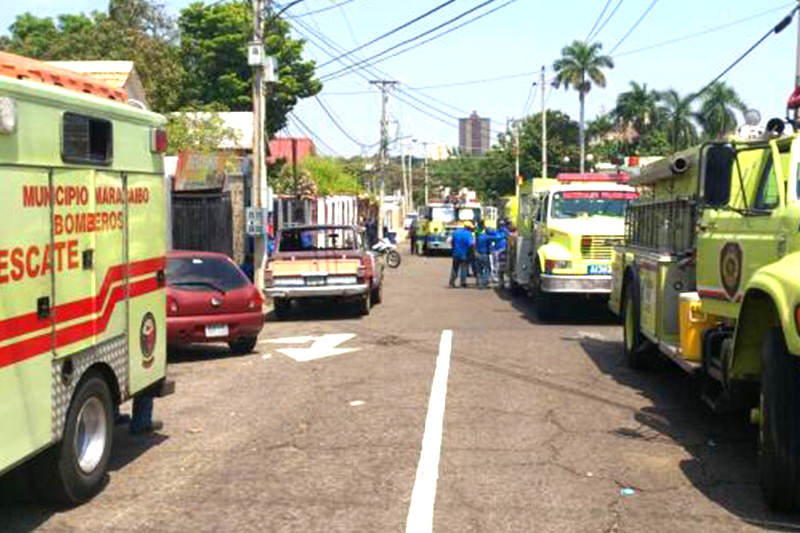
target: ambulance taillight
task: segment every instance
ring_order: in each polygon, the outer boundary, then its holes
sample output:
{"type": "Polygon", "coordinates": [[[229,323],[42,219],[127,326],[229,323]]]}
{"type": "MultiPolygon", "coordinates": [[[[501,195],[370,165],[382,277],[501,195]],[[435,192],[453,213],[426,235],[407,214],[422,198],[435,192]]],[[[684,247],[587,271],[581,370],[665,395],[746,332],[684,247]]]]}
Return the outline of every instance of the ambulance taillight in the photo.
{"type": "Polygon", "coordinates": [[[16,132],[17,120],[17,108],[15,99],[8,97],[0,97],[0,134],[10,134],[16,132]]]}
{"type": "Polygon", "coordinates": [[[165,129],[161,128],[157,128],[152,130],[151,139],[151,151],[154,153],[162,153],[166,152],[168,143],[167,133],[165,129]]]}

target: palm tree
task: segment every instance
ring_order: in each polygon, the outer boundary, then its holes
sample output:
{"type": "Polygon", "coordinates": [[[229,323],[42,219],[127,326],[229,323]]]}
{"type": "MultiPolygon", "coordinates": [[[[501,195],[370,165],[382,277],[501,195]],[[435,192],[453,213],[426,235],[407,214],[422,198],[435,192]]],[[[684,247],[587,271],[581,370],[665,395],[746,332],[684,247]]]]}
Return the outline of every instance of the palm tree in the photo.
{"type": "Polygon", "coordinates": [[[584,173],[585,161],[585,102],[586,94],[591,90],[592,82],[603,88],[606,84],[606,79],[602,69],[607,68],[611,69],[614,65],[611,57],[601,54],[602,45],[598,43],[589,44],[583,41],[575,40],[572,44],[562,48],[562,57],[554,62],[553,67],[556,74],[554,84],[556,88],[562,86],[566,89],[573,88],[578,92],[580,105],[579,132],[580,156],[580,172],[584,173]]]}
{"type": "Polygon", "coordinates": [[[698,142],[698,134],[695,122],[697,116],[691,108],[696,96],[692,94],[682,98],[674,88],[660,93],[661,106],[658,112],[661,114],[668,141],[673,151],[680,151],[698,142]]]}
{"type": "Polygon", "coordinates": [[[641,85],[634,81],[630,81],[631,90],[619,94],[617,98],[617,103],[613,113],[624,129],[628,126],[632,126],[639,135],[643,133],[657,122],[658,116],[658,109],[657,105],[660,98],[659,93],[653,90],[648,90],[646,83],[641,85]]]}
{"type": "Polygon", "coordinates": [[[700,108],[698,115],[701,123],[707,136],[714,138],[721,138],[736,129],[738,123],[735,113],[736,109],[741,112],[746,111],[746,106],[734,89],[723,82],[716,82],[702,93],[700,108]]]}

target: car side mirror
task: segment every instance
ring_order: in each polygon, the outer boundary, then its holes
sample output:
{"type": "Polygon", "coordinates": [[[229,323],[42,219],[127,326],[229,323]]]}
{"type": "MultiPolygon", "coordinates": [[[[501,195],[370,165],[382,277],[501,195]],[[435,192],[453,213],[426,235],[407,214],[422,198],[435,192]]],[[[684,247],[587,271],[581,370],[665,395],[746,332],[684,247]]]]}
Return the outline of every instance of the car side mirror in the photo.
{"type": "Polygon", "coordinates": [[[702,182],[703,187],[702,196],[704,204],[711,207],[720,207],[728,204],[730,199],[733,169],[736,158],[736,152],[730,144],[712,144],[705,151],[704,156],[702,182]]]}

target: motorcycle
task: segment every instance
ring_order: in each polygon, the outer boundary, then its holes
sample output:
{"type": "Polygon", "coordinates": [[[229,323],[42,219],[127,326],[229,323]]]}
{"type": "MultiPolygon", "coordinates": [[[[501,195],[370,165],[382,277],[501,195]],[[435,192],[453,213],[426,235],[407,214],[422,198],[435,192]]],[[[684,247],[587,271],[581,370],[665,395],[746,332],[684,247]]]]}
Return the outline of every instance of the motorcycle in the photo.
{"type": "Polygon", "coordinates": [[[386,264],[391,268],[398,268],[401,262],[401,256],[397,250],[397,246],[385,237],[376,243],[372,248],[373,251],[379,255],[385,257],[386,264]]]}

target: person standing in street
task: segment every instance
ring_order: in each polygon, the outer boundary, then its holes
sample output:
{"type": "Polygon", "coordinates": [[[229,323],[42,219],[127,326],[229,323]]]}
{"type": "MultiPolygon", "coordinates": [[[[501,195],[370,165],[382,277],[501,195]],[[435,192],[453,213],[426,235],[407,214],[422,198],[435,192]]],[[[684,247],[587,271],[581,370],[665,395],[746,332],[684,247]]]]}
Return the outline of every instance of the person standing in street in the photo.
{"type": "Polygon", "coordinates": [[[416,220],[411,222],[409,229],[410,251],[413,256],[416,252],[416,240],[417,224],[416,220]]]}
{"type": "Polygon", "coordinates": [[[450,288],[455,287],[456,276],[460,276],[460,286],[464,289],[467,285],[466,280],[469,264],[470,250],[474,250],[474,242],[471,230],[472,226],[472,221],[466,221],[463,227],[455,231],[452,236],[452,264],[449,284],[450,288]]]}
{"type": "Polygon", "coordinates": [[[480,232],[480,228],[476,235],[475,242],[475,247],[476,251],[475,256],[475,261],[477,281],[478,288],[482,289],[486,289],[488,285],[489,265],[489,255],[491,252],[491,237],[485,229],[480,232]]]}

